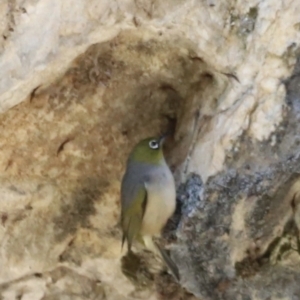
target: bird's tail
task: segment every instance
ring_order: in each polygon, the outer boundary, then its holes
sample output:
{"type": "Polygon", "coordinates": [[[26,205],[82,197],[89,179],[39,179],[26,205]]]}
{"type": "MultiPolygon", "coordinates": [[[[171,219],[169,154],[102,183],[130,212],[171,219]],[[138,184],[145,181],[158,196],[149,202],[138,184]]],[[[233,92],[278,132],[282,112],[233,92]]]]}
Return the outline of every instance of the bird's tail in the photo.
{"type": "Polygon", "coordinates": [[[143,239],[146,247],[157,255],[161,257],[161,258],[170,270],[173,275],[178,282],[180,281],[179,271],[178,268],[174,262],[164,249],[160,246],[157,242],[153,241],[152,237],[148,236],[144,236],[143,239]]]}

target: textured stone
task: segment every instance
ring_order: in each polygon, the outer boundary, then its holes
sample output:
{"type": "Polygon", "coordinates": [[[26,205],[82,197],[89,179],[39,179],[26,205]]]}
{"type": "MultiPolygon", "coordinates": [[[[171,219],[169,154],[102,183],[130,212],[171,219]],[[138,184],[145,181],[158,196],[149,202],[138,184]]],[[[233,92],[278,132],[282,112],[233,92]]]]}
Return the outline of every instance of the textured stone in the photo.
{"type": "Polygon", "coordinates": [[[0,125],[1,129],[0,148],[0,233],[1,245],[0,294],[3,299],[160,299],[299,299],[299,195],[299,150],[299,64],[295,66],[298,53],[300,5],[297,0],[283,1],[219,1],[71,0],[60,1],[38,0],[3,0],[0,4],[0,125]],[[177,285],[148,252],[122,258],[119,226],[119,187],[127,155],[135,142],[146,136],[157,134],[168,129],[175,134],[167,141],[165,152],[178,184],[178,205],[175,216],[166,227],[163,240],[180,268],[181,282],[177,285]]]}

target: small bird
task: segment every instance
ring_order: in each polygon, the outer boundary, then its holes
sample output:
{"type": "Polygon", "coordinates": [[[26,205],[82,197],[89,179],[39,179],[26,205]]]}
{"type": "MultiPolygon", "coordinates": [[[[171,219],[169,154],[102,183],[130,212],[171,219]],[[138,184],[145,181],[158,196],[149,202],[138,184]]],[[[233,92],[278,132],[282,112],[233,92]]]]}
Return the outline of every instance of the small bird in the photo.
{"type": "Polygon", "coordinates": [[[121,187],[121,224],[123,233],[122,248],[126,240],[129,253],[130,253],[133,241],[142,238],[146,247],[153,252],[161,257],[173,274],[175,278],[179,281],[179,271],[175,264],[165,251],[157,243],[153,241],[153,237],[160,237],[161,231],[175,211],[176,205],[176,191],[174,178],[165,160],[162,147],[166,136],[164,135],[157,138],[148,138],[141,141],[135,146],[131,152],[127,161],[126,171],[123,177],[121,187]]]}

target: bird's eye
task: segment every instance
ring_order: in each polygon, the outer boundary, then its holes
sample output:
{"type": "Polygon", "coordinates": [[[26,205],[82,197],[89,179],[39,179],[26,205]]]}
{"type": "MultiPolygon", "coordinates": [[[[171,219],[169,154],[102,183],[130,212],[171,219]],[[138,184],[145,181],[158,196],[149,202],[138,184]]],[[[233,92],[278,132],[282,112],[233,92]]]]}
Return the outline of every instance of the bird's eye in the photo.
{"type": "Polygon", "coordinates": [[[157,141],[155,140],[151,140],[149,143],[149,147],[152,149],[158,149],[159,147],[159,145],[157,141]]]}

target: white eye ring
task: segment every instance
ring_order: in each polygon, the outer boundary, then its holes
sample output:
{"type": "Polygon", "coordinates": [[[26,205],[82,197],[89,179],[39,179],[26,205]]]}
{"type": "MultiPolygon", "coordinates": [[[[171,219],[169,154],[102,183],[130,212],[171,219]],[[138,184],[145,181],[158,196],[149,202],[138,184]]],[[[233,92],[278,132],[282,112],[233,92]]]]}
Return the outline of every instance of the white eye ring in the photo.
{"type": "Polygon", "coordinates": [[[158,149],[159,147],[159,145],[157,141],[155,140],[151,140],[149,143],[149,147],[152,149],[158,149]]]}

